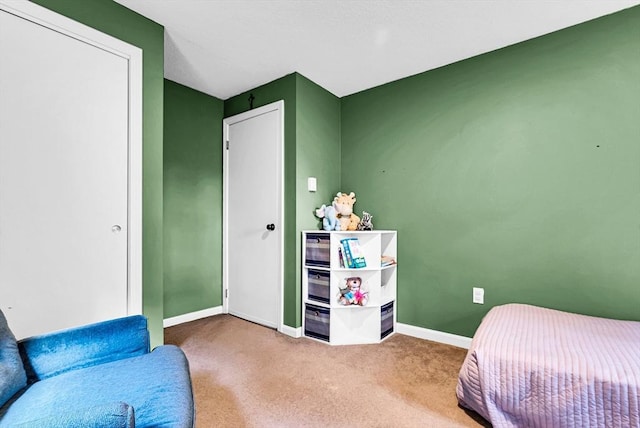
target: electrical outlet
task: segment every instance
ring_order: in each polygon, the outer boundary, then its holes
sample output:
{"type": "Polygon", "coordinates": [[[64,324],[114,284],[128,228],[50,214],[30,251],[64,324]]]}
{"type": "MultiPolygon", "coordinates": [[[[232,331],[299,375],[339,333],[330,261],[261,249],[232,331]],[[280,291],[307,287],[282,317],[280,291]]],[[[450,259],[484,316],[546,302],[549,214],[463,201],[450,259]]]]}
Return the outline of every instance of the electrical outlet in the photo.
{"type": "Polygon", "coordinates": [[[473,303],[478,304],[484,304],[484,289],[475,287],[473,289],[473,300],[472,298],[473,303]]]}

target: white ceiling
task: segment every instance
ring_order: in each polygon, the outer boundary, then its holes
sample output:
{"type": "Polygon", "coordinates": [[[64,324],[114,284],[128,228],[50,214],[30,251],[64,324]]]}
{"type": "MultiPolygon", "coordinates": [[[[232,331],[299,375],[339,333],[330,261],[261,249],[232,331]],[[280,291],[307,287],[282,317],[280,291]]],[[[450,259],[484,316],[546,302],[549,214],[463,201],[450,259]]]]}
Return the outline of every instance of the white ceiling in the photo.
{"type": "Polygon", "coordinates": [[[165,77],[169,79],[222,99],[227,98],[296,71],[340,97],[506,46],[639,4],[640,0],[115,0],[123,5],[165,26],[165,77]]]}

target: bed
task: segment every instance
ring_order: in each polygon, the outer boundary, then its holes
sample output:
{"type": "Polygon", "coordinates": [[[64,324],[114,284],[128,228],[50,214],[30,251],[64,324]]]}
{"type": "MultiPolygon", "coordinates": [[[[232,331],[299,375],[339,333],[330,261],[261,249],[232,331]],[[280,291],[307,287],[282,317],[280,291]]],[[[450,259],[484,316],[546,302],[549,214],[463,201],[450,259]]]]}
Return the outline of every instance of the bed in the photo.
{"type": "Polygon", "coordinates": [[[487,314],[475,334],[459,374],[456,395],[461,406],[475,411],[497,427],[640,427],[640,322],[615,320],[575,314],[523,304],[508,304],[492,308],[487,314]]]}

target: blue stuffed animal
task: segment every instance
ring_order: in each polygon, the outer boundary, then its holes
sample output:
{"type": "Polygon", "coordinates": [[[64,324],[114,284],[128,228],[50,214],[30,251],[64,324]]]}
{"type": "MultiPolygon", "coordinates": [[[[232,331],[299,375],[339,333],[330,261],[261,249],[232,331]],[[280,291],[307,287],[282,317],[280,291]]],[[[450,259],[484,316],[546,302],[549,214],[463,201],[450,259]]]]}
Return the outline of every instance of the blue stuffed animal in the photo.
{"type": "Polygon", "coordinates": [[[315,211],[315,215],[323,220],[323,229],[327,231],[337,230],[341,230],[341,227],[337,217],[337,213],[335,208],[331,205],[327,206],[323,204],[320,208],[315,211]]]}

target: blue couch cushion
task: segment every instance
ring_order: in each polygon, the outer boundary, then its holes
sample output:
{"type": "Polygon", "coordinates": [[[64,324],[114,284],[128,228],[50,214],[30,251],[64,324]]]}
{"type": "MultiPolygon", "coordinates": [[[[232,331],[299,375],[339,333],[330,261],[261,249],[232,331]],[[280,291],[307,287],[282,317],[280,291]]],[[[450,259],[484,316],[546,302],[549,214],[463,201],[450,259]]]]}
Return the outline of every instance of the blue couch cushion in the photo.
{"type": "Polygon", "coordinates": [[[23,339],[18,344],[18,348],[21,352],[29,384],[69,371],[149,353],[149,339],[147,327],[147,320],[144,316],[136,315],[105,321],[23,339]]]}
{"type": "Polygon", "coordinates": [[[71,371],[39,381],[32,385],[14,402],[0,410],[0,426],[10,426],[20,424],[27,424],[38,419],[49,418],[68,413],[77,412],[79,407],[99,406],[105,403],[123,402],[133,407],[135,414],[135,424],[136,428],[151,427],[193,427],[194,413],[192,389],[187,360],[183,353],[178,347],[171,345],[164,345],[147,354],[71,371]]]}
{"type": "Polygon", "coordinates": [[[0,406],[7,402],[15,393],[26,386],[27,378],[19,352],[15,337],[9,328],[4,314],[0,310],[0,406]]]}
{"type": "MultiPolygon", "coordinates": [[[[82,428],[135,428],[135,422],[134,409],[127,404],[119,402],[85,408],[79,408],[72,412],[62,413],[28,421],[20,424],[12,425],[16,428],[82,428]]],[[[0,420],[0,426],[4,425],[0,420]]]]}

